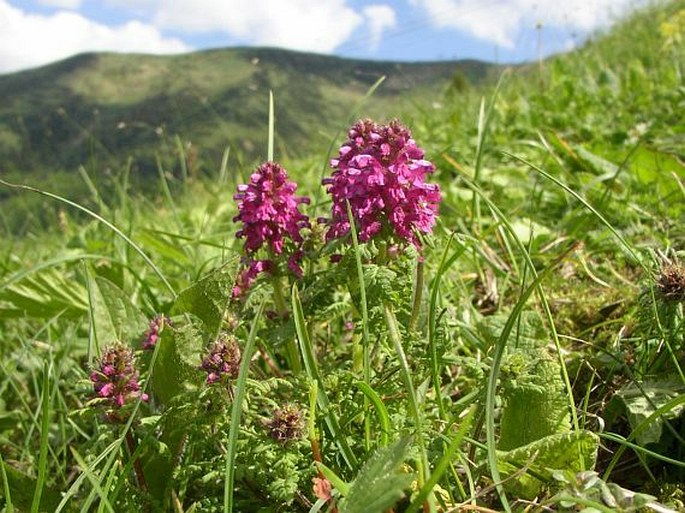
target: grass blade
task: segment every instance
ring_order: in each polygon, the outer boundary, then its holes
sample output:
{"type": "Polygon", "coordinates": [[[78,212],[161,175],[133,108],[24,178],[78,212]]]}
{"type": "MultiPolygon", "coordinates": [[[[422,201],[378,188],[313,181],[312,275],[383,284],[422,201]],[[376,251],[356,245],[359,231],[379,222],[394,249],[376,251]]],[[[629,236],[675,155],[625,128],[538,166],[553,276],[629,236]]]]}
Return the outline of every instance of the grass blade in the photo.
{"type": "Polygon", "coordinates": [[[317,403],[324,416],[325,421],[330,432],[337,444],[347,464],[352,470],[357,466],[357,460],[341,430],[339,423],[337,419],[331,410],[330,403],[326,394],[320,374],[317,365],[310,338],[308,333],[298,289],[294,284],[292,291],[291,299],[294,322],[306,371],[309,378],[317,383],[317,403]]]}
{"type": "Polygon", "coordinates": [[[273,91],[269,91],[269,102],[268,125],[268,136],[267,161],[273,161],[274,157],[274,128],[275,124],[274,105],[274,98],[273,91]]]}
{"type": "Polygon", "coordinates": [[[158,277],[175,299],[176,294],[175,290],[160,270],[143,250],[131,239],[112,223],[91,210],[79,204],[58,195],[29,186],[18,184],[13,184],[0,179],[0,184],[15,189],[25,190],[39,194],[69,205],[83,212],[92,217],[110,229],[121,238],[137,252],[158,277]]]}
{"type": "Polygon", "coordinates": [[[48,461],[47,462],[50,424],[50,378],[51,372],[50,363],[46,362],[44,366],[43,377],[43,385],[41,403],[41,429],[40,448],[38,462],[38,471],[36,487],[31,507],[31,513],[39,513],[42,492],[46,482],[48,461]]]}
{"type": "Polygon", "coordinates": [[[265,306],[265,302],[262,302],[259,307],[252,323],[248,337],[243,352],[242,359],[237,380],[231,413],[231,421],[229,431],[228,449],[226,455],[226,460],[224,484],[224,513],[231,513],[233,510],[233,494],[235,469],[234,464],[242,410],[242,405],[244,400],[246,388],[246,383],[250,364],[255,345],[255,341],[257,333],[257,328],[262,316],[265,306]]]}
{"type": "Polygon", "coordinates": [[[5,509],[6,513],[14,513],[14,509],[11,496],[9,482],[5,469],[5,464],[1,454],[0,455],[0,472],[2,479],[3,483],[3,487],[5,499],[5,509]]]}
{"type": "Polygon", "coordinates": [[[473,407],[465,417],[450,443],[437,463],[430,477],[418,493],[405,513],[416,513],[432,491],[435,485],[437,485],[442,476],[447,470],[451,462],[454,458],[454,454],[457,450],[464,439],[471,426],[474,417],[477,410],[473,407]]]}

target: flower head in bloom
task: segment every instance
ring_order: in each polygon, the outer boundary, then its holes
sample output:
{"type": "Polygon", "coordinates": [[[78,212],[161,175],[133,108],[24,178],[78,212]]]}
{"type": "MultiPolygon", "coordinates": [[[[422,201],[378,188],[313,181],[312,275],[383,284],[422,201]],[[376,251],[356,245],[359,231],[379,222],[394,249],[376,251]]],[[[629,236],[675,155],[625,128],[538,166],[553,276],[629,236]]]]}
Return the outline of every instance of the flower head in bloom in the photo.
{"type": "Polygon", "coordinates": [[[259,274],[266,272],[274,273],[277,266],[274,259],[282,255],[287,258],[287,268],[299,278],[303,274],[299,263],[304,253],[300,250],[304,241],[300,231],[310,225],[308,216],[299,211],[300,204],[309,204],[309,198],[295,196],[297,185],[288,179],[285,169],[275,162],[265,162],[251,176],[248,184],[240,185],[234,199],[238,201],[238,213],[232,221],[242,223],[242,227],[237,233],[237,237],[245,239],[244,248],[247,257],[237,278],[233,291],[234,299],[242,297],[246,292],[259,274]],[[267,250],[269,259],[254,259],[256,253],[263,248],[267,250]]]}
{"type": "Polygon", "coordinates": [[[301,436],[303,427],[303,418],[302,411],[293,405],[286,405],[282,408],[276,409],[271,420],[266,424],[271,438],[278,442],[285,443],[296,439],[301,436]]]}
{"type": "Polygon", "coordinates": [[[309,198],[294,196],[297,185],[288,179],[287,173],[279,164],[272,162],[265,162],[251,176],[248,184],[238,186],[238,192],[234,197],[238,202],[238,215],[233,218],[234,222],[240,221],[243,225],[236,235],[240,238],[245,238],[245,249],[248,254],[255,252],[264,246],[268,247],[274,255],[283,254],[285,242],[289,239],[298,245],[303,242],[300,230],[309,225],[308,217],[297,210],[300,204],[309,203],[309,198]]]}
{"type": "Polygon", "coordinates": [[[209,348],[207,354],[199,367],[207,373],[206,384],[212,384],[223,381],[230,381],[238,377],[241,358],[241,352],[235,339],[228,335],[222,334],[217,340],[213,342],[209,348]]]}
{"type": "Polygon", "coordinates": [[[144,335],[142,343],[142,348],[146,350],[153,350],[159,338],[161,332],[165,326],[171,326],[172,322],[170,318],[164,315],[157,315],[150,321],[149,326],[144,335]]]}
{"type": "Polygon", "coordinates": [[[134,356],[131,348],[119,343],[106,349],[103,353],[96,368],[91,372],[90,377],[95,395],[98,399],[104,399],[110,409],[107,416],[109,420],[116,422],[119,418],[117,411],[142,396],[142,401],[147,401],[148,395],[141,393],[138,372],[135,368],[134,356]]]}
{"type": "Polygon", "coordinates": [[[433,172],[435,168],[432,163],[424,159],[424,151],[416,145],[409,130],[396,120],[392,121],[387,125],[378,125],[370,120],[360,120],[348,131],[348,139],[340,148],[338,157],[330,161],[334,174],[323,182],[333,199],[332,217],[326,237],[330,240],[345,236],[350,232],[346,202],[349,201],[353,218],[359,223],[359,240],[366,242],[385,229],[400,240],[420,247],[416,232],[431,233],[441,197],[438,185],[425,182],[426,175],[433,172]]]}

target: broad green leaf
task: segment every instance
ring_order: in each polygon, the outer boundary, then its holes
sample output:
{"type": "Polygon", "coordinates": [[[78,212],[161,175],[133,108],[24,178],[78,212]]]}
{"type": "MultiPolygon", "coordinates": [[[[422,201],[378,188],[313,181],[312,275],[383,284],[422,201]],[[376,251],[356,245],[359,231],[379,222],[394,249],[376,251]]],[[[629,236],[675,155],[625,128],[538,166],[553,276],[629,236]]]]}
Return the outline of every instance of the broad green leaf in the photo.
{"type": "MultiPolygon", "coordinates": [[[[652,414],[660,407],[680,395],[685,394],[685,385],[676,377],[665,377],[667,378],[650,380],[643,383],[639,386],[632,382],[617,393],[625,405],[631,429],[635,429],[640,423],[652,414]]],[[[660,440],[663,428],[663,419],[672,419],[681,416],[685,410],[685,405],[680,405],[666,413],[661,417],[657,417],[646,427],[640,430],[635,439],[639,445],[644,446],[650,443],[656,443],[660,440]]]]}
{"type": "Polygon", "coordinates": [[[158,342],[159,348],[153,372],[152,385],[155,395],[163,402],[167,404],[188,385],[199,383],[200,375],[197,368],[201,362],[200,358],[204,347],[202,335],[191,325],[189,324],[173,331],[173,335],[168,329],[163,331],[158,342]]]}
{"type": "Polygon", "coordinates": [[[95,325],[95,331],[101,348],[119,341],[136,348],[139,346],[141,336],[147,327],[149,321],[145,316],[130,300],[127,294],[112,282],[102,277],[95,277],[91,286],[91,302],[93,310],[93,321],[95,325]]]}
{"type": "MultiPolygon", "coordinates": [[[[599,437],[591,431],[583,430],[548,436],[524,446],[508,451],[498,451],[498,467],[504,480],[516,474],[516,478],[506,480],[505,487],[514,494],[522,498],[533,499],[545,484],[551,481],[554,470],[569,470],[573,472],[579,472],[595,466],[599,444],[599,437]]],[[[530,419],[531,423],[536,420],[530,419]]]]}
{"type": "Polygon", "coordinates": [[[178,296],[172,311],[179,313],[192,313],[204,322],[204,333],[211,337],[216,336],[223,320],[223,316],[230,299],[234,282],[234,275],[224,270],[219,270],[212,272],[182,291],[178,296]]]}
{"type": "MultiPolygon", "coordinates": [[[[31,507],[37,483],[36,479],[4,463],[4,468],[6,475],[13,505],[20,511],[29,511],[31,507]]],[[[52,513],[60,502],[61,495],[58,491],[43,487],[38,510],[40,512],[52,513]]]]}
{"type": "Polygon", "coordinates": [[[387,447],[377,450],[364,465],[350,486],[348,494],[340,503],[340,513],[382,513],[393,506],[405,495],[404,491],[409,487],[415,476],[401,471],[401,466],[407,456],[410,439],[404,438],[387,447]]]}

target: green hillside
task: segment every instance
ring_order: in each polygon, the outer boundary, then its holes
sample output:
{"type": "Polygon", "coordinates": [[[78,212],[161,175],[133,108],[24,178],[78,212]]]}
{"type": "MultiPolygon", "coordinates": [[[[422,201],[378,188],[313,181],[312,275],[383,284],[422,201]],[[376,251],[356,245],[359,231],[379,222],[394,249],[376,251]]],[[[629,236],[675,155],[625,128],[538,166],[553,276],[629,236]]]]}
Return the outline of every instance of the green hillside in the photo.
{"type": "Polygon", "coordinates": [[[19,171],[23,174],[39,171],[73,170],[80,165],[97,162],[92,171],[97,174],[109,166],[123,165],[130,156],[138,173],[156,175],[155,153],[162,152],[178,136],[198,151],[198,167],[216,167],[226,146],[246,161],[263,158],[264,124],[267,118],[267,99],[269,90],[276,91],[277,143],[283,153],[300,157],[308,151],[326,148],[341,122],[347,121],[356,105],[381,76],[388,77],[377,92],[368,113],[380,116],[397,115],[403,106],[419,98],[421,102],[441,96],[456,76],[473,83],[481,83],[493,66],[480,62],[400,63],[353,60],[273,49],[221,49],[174,56],[155,56],[112,54],[84,54],[41,68],[0,77],[0,150],[3,172],[19,171]]]}

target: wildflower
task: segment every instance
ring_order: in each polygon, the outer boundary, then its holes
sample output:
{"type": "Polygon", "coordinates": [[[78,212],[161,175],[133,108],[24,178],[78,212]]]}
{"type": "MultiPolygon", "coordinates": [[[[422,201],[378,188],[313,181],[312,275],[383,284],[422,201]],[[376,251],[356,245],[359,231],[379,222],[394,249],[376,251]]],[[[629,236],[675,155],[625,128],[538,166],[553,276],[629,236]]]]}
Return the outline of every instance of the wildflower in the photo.
{"type": "Polygon", "coordinates": [[[239,272],[232,290],[232,297],[236,299],[243,297],[250,288],[259,274],[263,272],[271,272],[274,266],[272,260],[247,260],[242,268],[239,272]]]}
{"type": "Polygon", "coordinates": [[[267,424],[271,438],[278,442],[285,443],[296,439],[300,437],[302,433],[303,423],[303,418],[301,410],[292,405],[287,405],[282,408],[276,409],[273,414],[273,417],[267,424]]]}
{"type": "Polygon", "coordinates": [[[685,301],[685,267],[676,263],[667,265],[661,268],[660,274],[657,278],[656,283],[657,288],[664,300],[674,302],[685,301]]]}
{"type": "Polygon", "coordinates": [[[285,169],[275,162],[265,162],[251,176],[248,184],[239,185],[234,199],[238,201],[238,213],[232,221],[242,223],[242,227],[237,233],[237,238],[245,238],[244,251],[250,258],[240,272],[233,290],[233,297],[238,298],[244,295],[258,275],[264,272],[275,272],[276,264],[271,258],[284,254],[288,254],[287,267],[299,278],[303,274],[299,262],[303,255],[300,248],[304,241],[300,231],[309,226],[309,217],[299,211],[299,205],[309,203],[309,198],[295,196],[296,184],[288,179],[285,169]],[[270,259],[260,260],[252,258],[262,247],[268,251],[270,259]]]}
{"type": "Polygon", "coordinates": [[[338,158],[330,160],[333,171],[332,177],[323,180],[323,184],[328,186],[327,192],[331,194],[333,201],[332,217],[326,237],[328,241],[347,235],[350,229],[346,204],[349,200],[353,218],[359,223],[359,240],[366,242],[387,228],[392,235],[419,248],[420,244],[416,232],[431,233],[441,197],[438,185],[425,182],[426,174],[434,172],[435,166],[424,158],[424,150],[418,147],[411,137],[411,132],[395,119],[387,125],[378,125],[370,120],[359,120],[348,132],[349,139],[341,146],[338,158]]]}
{"type": "Polygon", "coordinates": [[[309,198],[294,196],[297,185],[288,179],[286,171],[277,163],[268,162],[261,165],[251,176],[249,184],[238,186],[238,192],[234,197],[238,202],[238,215],[232,220],[243,222],[243,228],[236,233],[239,238],[245,238],[245,249],[248,254],[255,252],[265,245],[276,255],[283,254],[285,240],[289,239],[298,244],[304,242],[299,231],[309,225],[308,217],[297,210],[300,204],[309,204],[309,198]]]}
{"type": "Polygon", "coordinates": [[[146,350],[153,350],[159,338],[161,332],[165,326],[171,326],[172,322],[170,318],[164,315],[157,315],[150,321],[148,329],[145,333],[142,344],[142,348],[146,350]]]}
{"type": "Polygon", "coordinates": [[[241,358],[241,353],[235,338],[223,333],[211,346],[200,366],[208,375],[206,379],[206,384],[212,384],[222,381],[229,381],[238,377],[241,358]]]}
{"type": "Polygon", "coordinates": [[[109,420],[114,421],[120,420],[116,411],[140,397],[144,401],[148,401],[148,395],[141,392],[138,372],[135,368],[133,351],[128,346],[118,343],[106,349],[98,363],[98,367],[91,372],[90,377],[96,397],[104,400],[109,405],[110,409],[107,416],[109,420]]]}

